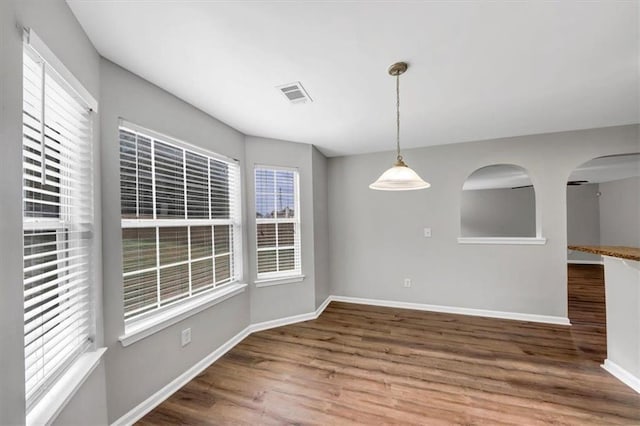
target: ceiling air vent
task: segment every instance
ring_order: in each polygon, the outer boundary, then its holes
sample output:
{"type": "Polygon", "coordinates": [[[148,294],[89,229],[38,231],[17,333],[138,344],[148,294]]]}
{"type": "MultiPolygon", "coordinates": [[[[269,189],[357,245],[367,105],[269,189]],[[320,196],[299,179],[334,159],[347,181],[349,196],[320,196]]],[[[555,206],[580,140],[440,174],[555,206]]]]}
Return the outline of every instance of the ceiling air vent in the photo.
{"type": "Polygon", "coordinates": [[[295,82],[284,85],[276,87],[291,103],[296,104],[301,103],[312,102],[312,100],[308,94],[305,90],[300,82],[295,82]]]}

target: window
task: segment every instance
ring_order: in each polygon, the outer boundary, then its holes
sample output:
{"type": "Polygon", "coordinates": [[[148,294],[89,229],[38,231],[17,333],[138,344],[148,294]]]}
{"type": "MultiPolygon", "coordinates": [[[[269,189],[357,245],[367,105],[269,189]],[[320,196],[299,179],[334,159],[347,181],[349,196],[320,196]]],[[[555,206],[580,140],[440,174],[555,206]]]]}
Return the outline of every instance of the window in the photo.
{"type": "Polygon", "coordinates": [[[213,289],[241,279],[240,212],[239,167],[237,163],[128,123],[122,122],[119,132],[120,142],[120,173],[123,258],[124,312],[126,323],[152,315],[179,302],[204,294],[213,289]]]}
{"type": "Polygon", "coordinates": [[[92,113],[87,103],[79,98],[75,89],[52,68],[31,46],[26,44],[23,53],[23,259],[25,376],[27,411],[31,409],[76,359],[93,346],[94,325],[91,292],[93,277],[93,238],[92,113]]]}
{"type": "Polygon", "coordinates": [[[301,275],[300,244],[299,180],[297,170],[268,167],[256,167],[255,172],[257,246],[257,279],[267,279],[301,275]]]}

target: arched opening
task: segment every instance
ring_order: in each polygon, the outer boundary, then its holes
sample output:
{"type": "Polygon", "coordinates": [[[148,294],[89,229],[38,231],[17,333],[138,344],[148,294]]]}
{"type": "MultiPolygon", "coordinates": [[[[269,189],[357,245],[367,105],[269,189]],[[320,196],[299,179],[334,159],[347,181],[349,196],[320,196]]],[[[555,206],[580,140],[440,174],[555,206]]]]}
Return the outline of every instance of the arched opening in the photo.
{"type": "Polygon", "coordinates": [[[535,191],[528,173],[524,168],[511,164],[498,164],[484,167],[476,170],[467,177],[462,189],[460,219],[460,234],[462,238],[532,238],[537,236],[535,191]]]}
{"type": "MultiPolygon", "coordinates": [[[[607,246],[611,249],[618,247],[640,247],[640,154],[635,153],[595,158],[583,164],[571,173],[567,183],[567,241],[569,246],[568,255],[568,315],[572,325],[598,331],[594,335],[600,337],[590,350],[595,359],[601,362],[607,357],[608,346],[619,332],[610,327],[617,327],[611,317],[620,316],[625,306],[614,306],[617,302],[628,300],[633,295],[613,294],[609,282],[605,291],[605,273],[601,253],[607,246]]],[[[620,320],[624,324],[632,322],[634,313],[638,317],[637,302],[633,313],[620,320]]],[[[631,286],[621,286],[622,290],[631,290],[631,286]]],[[[627,336],[620,339],[628,341],[627,336]]]]}

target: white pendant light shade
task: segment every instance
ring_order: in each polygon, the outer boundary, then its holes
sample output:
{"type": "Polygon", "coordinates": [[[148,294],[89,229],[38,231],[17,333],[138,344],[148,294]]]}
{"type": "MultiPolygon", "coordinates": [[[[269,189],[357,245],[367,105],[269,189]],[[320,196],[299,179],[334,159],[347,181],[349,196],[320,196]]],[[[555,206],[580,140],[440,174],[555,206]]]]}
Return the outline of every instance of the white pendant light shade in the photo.
{"type": "Polygon", "coordinates": [[[425,189],[431,186],[428,182],[426,182],[413,170],[403,163],[401,164],[397,164],[387,170],[373,183],[369,185],[369,189],[391,191],[399,191],[425,189]]]}
{"type": "Polygon", "coordinates": [[[407,70],[408,66],[405,62],[399,62],[392,65],[388,70],[389,74],[396,78],[396,138],[397,160],[393,167],[387,170],[373,183],[369,185],[369,189],[389,191],[397,191],[416,190],[429,188],[431,185],[423,180],[417,173],[406,165],[403,160],[400,149],[400,99],[399,76],[407,70]]]}

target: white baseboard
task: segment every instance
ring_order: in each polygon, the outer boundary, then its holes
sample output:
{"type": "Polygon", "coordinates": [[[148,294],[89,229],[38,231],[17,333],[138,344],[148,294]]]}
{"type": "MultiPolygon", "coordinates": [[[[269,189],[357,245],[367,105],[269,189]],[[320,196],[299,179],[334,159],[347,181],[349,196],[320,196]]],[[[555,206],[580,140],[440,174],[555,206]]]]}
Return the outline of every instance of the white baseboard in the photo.
{"type": "Polygon", "coordinates": [[[271,320],[252,324],[248,327],[251,333],[292,324],[312,320],[318,318],[314,311],[309,313],[301,314],[293,316],[271,320]]]}
{"type": "Polygon", "coordinates": [[[319,317],[329,304],[332,300],[332,296],[330,294],[325,300],[316,310],[316,318],[319,317]]]}
{"type": "Polygon", "coordinates": [[[612,375],[634,390],[638,393],[640,393],[640,378],[635,376],[631,373],[614,362],[608,359],[605,359],[604,364],[601,365],[603,369],[604,369],[612,375]]]}
{"type": "Polygon", "coordinates": [[[577,264],[596,265],[604,265],[604,262],[601,260],[568,260],[567,263],[570,264],[577,264]]]}
{"type": "Polygon", "coordinates": [[[329,296],[315,311],[278,319],[251,324],[230,339],[210,354],[114,422],[112,426],[126,426],[131,425],[148,413],[212,364],[252,333],[295,323],[317,319],[332,301],[409,309],[495,318],[537,322],[553,324],[570,325],[568,318],[528,314],[494,311],[414,303],[349,297],[343,296],[329,296]]]}
{"type": "Polygon", "coordinates": [[[151,396],[114,422],[112,425],[117,426],[132,425],[178,390],[185,385],[218,359],[225,354],[250,334],[249,327],[247,327],[234,336],[214,351],[151,396]]]}
{"type": "Polygon", "coordinates": [[[250,333],[261,331],[305,321],[314,320],[318,318],[332,300],[332,296],[328,296],[325,300],[315,311],[307,313],[263,322],[251,324],[249,327],[250,333]]]}
{"type": "Polygon", "coordinates": [[[161,403],[207,368],[252,333],[282,326],[305,321],[317,319],[331,301],[331,296],[329,296],[316,311],[269,321],[251,324],[227,341],[214,351],[141,403],[114,422],[111,426],[127,426],[135,423],[161,403]]]}
{"type": "Polygon", "coordinates": [[[564,325],[571,325],[569,319],[565,317],[509,312],[486,310],[426,304],[373,299],[360,298],[341,296],[331,296],[331,301],[336,301],[369,305],[391,307],[406,309],[446,313],[505,319],[564,325]]]}

